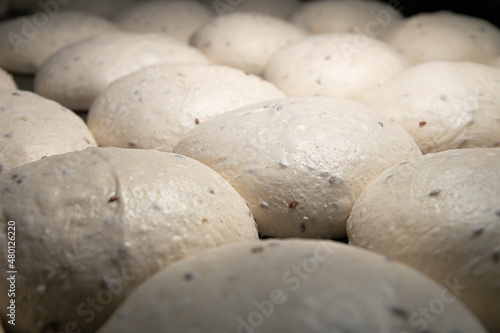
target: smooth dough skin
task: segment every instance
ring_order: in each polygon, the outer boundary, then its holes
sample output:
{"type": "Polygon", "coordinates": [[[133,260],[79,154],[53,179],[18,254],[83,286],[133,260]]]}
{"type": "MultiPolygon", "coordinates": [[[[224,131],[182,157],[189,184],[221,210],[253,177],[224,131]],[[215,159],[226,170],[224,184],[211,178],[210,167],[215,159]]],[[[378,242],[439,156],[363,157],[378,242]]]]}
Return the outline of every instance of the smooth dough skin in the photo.
{"type": "Polygon", "coordinates": [[[345,236],[345,223],[355,200],[370,181],[374,179],[385,169],[422,154],[413,140],[403,129],[386,118],[373,116],[368,108],[356,102],[324,97],[304,97],[280,99],[259,103],[224,114],[199,125],[190,131],[175,147],[175,152],[197,159],[215,170],[230,182],[247,201],[257,221],[261,235],[280,237],[339,238],[345,236]]]}
{"type": "Polygon", "coordinates": [[[274,54],[268,63],[263,75],[289,96],[312,96],[316,95],[338,97],[352,99],[361,99],[365,94],[379,86],[388,79],[409,66],[409,61],[395,50],[381,41],[358,34],[337,33],[311,36],[301,41],[283,48],[274,54]]]}
{"type": "Polygon", "coordinates": [[[380,38],[404,54],[416,63],[434,60],[463,61],[469,61],[488,64],[500,53],[500,30],[486,20],[444,11],[433,13],[426,13],[415,15],[396,24],[385,30],[380,38]]]}
{"type": "Polygon", "coordinates": [[[60,51],[46,61],[35,76],[35,91],[43,96],[54,100],[71,109],[88,110],[95,99],[112,81],[145,67],[161,63],[187,63],[208,64],[209,60],[198,50],[164,35],[149,33],[126,33],[118,32],[106,34],[74,44],[60,51]]]}
{"type": "Polygon", "coordinates": [[[217,18],[204,25],[193,34],[191,44],[197,47],[213,62],[221,65],[225,65],[241,69],[257,75],[261,74],[270,58],[275,52],[284,47],[307,37],[306,31],[282,19],[259,13],[231,13],[217,18]]]}
{"type": "Polygon", "coordinates": [[[500,291],[500,149],[491,148],[485,149],[473,149],[453,150],[427,155],[386,171],[367,187],[356,203],[348,220],[347,229],[350,243],[384,254],[411,266],[437,281],[446,285],[460,284],[459,297],[477,316],[491,332],[500,332],[500,306],[498,302],[500,291]]]}
{"type": "MultiPolygon", "coordinates": [[[[17,168],[0,176],[0,222],[4,227],[0,234],[0,265],[7,268],[7,221],[16,221],[16,265],[20,270],[16,282],[16,305],[16,315],[19,319],[9,332],[64,332],[68,331],[95,332],[135,287],[158,271],[174,262],[204,250],[234,242],[258,239],[255,223],[245,202],[228,183],[214,171],[194,160],[178,155],[150,150],[130,150],[114,148],[90,148],[83,151],[54,156],[17,168]]],[[[0,307],[6,308],[8,300],[6,292],[0,295],[0,307]]],[[[8,290],[8,282],[4,277],[0,283],[1,290],[8,290]]],[[[7,318],[2,310],[2,321],[7,318]]]]}
{"type": "Polygon", "coordinates": [[[425,332],[442,333],[487,333],[477,319],[458,300],[446,305],[446,311],[427,322],[420,312],[443,294],[444,288],[413,269],[374,253],[335,242],[304,240],[289,240],[273,240],[235,244],[208,251],[171,265],[140,286],[120,307],[98,333],[133,333],[137,332],[162,333],[195,332],[248,332],[271,333],[281,332],[298,333],[310,332],[319,333],[346,332],[352,333],[385,332],[425,332]]]}
{"type": "Polygon", "coordinates": [[[4,89],[15,90],[17,89],[17,86],[12,76],[7,72],[1,68],[0,69],[0,89],[4,89]]]}
{"type": "Polygon", "coordinates": [[[266,100],[285,97],[283,93],[272,84],[258,77],[230,67],[211,65],[173,65],[163,64],[143,69],[112,83],[104,93],[99,96],[91,108],[88,117],[88,124],[100,146],[113,146],[127,148],[156,149],[170,152],[186,132],[206,120],[221,114],[247,105],[266,100]]]}
{"type": "Polygon", "coordinates": [[[214,10],[217,15],[224,15],[236,12],[256,12],[271,15],[282,18],[287,18],[297,7],[300,4],[300,0],[250,0],[252,1],[244,0],[202,0],[202,2],[210,6],[214,10]]]}
{"type": "MultiPolygon", "coordinates": [[[[61,4],[61,8],[64,8],[64,10],[75,10],[87,12],[104,17],[110,17],[124,8],[132,5],[136,3],[136,0],[56,0],[57,3],[61,4]]],[[[43,6],[40,5],[41,2],[49,3],[53,3],[53,0],[35,0],[35,2],[31,7],[32,12],[43,10],[43,6]]]]}
{"type": "Polygon", "coordinates": [[[362,33],[371,37],[376,37],[384,30],[394,23],[401,21],[402,17],[401,13],[396,9],[385,3],[377,1],[355,0],[335,0],[331,1],[317,1],[304,3],[290,16],[290,21],[316,34],[333,32],[337,33],[346,32],[351,32],[362,33]]]}
{"type": "Polygon", "coordinates": [[[97,146],[96,142],[86,125],[79,116],[59,104],[30,92],[17,90],[8,90],[0,89],[0,175],[7,170],[38,160],[46,156],[60,154],[97,146]]]}
{"type": "Polygon", "coordinates": [[[433,61],[414,66],[394,76],[377,89],[366,95],[362,102],[370,107],[379,114],[393,119],[409,132],[415,139],[424,153],[436,152],[450,149],[479,147],[483,148],[500,147],[500,69],[474,63],[433,61]]]}
{"type": "Polygon", "coordinates": [[[49,57],[65,47],[81,40],[118,30],[115,25],[103,18],[85,12],[61,11],[49,18],[49,14],[43,12],[30,16],[14,18],[0,24],[0,66],[12,72],[28,74],[33,74],[49,57]]]}
{"type": "Polygon", "coordinates": [[[146,32],[153,32],[162,33],[175,39],[181,42],[188,43],[191,36],[198,28],[212,19],[214,15],[207,7],[193,0],[189,1],[153,2],[138,3],[126,8],[113,16],[113,21],[122,29],[127,31],[146,32]]]}

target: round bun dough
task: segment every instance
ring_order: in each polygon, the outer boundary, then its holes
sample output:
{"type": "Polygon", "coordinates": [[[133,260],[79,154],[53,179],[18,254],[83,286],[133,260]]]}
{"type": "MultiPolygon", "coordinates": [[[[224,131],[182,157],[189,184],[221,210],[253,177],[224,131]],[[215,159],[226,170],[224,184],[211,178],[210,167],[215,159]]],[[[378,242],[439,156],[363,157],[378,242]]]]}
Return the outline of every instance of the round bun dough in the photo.
{"type": "MultiPolygon", "coordinates": [[[[343,332],[356,333],[379,332],[423,332],[421,324],[408,318],[423,319],[418,310],[429,305],[444,292],[442,287],[413,269],[374,253],[335,242],[304,240],[270,240],[261,242],[248,242],[221,247],[178,262],[165,269],[136,289],[98,333],[167,332],[248,332],[271,333],[281,332],[296,333],[310,332],[321,333],[343,332]]],[[[487,333],[477,319],[458,301],[446,305],[446,312],[426,323],[427,333],[464,332],[487,333]]]]}
{"type": "Polygon", "coordinates": [[[236,12],[256,12],[271,15],[282,18],[286,18],[300,5],[300,0],[250,0],[252,1],[244,0],[203,0],[203,2],[212,7],[217,15],[224,15],[236,12]]]}
{"type": "Polygon", "coordinates": [[[500,305],[497,297],[500,293],[500,202],[499,198],[500,178],[500,149],[477,149],[453,150],[427,155],[386,171],[370,184],[357,201],[349,218],[348,227],[349,240],[351,244],[382,253],[413,267],[437,281],[446,285],[460,285],[458,296],[483,322],[490,332],[500,332],[500,305]]]}
{"type": "MultiPolygon", "coordinates": [[[[123,8],[130,6],[136,3],[136,0],[55,0],[61,3],[64,1],[64,4],[61,4],[61,8],[65,10],[74,10],[87,12],[104,17],[108,17],[113,15],[118,12],[123,8]]],[[[33,12],[39,11],[44,8],[38,4],[42,2],[39,0],[30,7],[33,12]]],[[[53,3],[53,0],[42,0],[42,1],[49,2],[53,3]]]]}
{"type": "Polygon", "coordinates": [[[358,34],[335,33],[311,36],[304,40],[284,48],[275,53],[268,63],[264,73],[264,77],[275,84],[289,96],[330,96],[357,100],[362,98],[365,94],[379,86],[393,75],[401,71],[409,66],[409,61],[395,50],[381,41],[358,34]]]}
{"type": "Polygon", "coordinates": [[[500,147],[500,69],[474,63],[433,61],[414,66],[398,74],[386,82],[379,88],[366,96],[363,102],[379,114],[392,118],[404,128],[413,136],[423,152],[427,153],[459,148],[488,147],[500,147]]]}
{"type": "Polygon", "coordinates": [[[206,56],[215,63],[241,69],[254,74],[260,75],[272,55],[281,48],[304,38],[308,35],[304,30],[282,19],[258,13],[233,13],[221,16],[204,25],[193,34],[191,44],[201,49],[206,56]]]}
{"type": "Polygon", "coordinates": [[[0,89],[4,89],[15,90],[17,89],[17,86],[12,76],[7,72],[1,68],[0,69],[0,89]]]}
{"type": "Polygon", "coordinates": [[[500,54],[500,30],[485,20],[464,15],[443,11],[433,13],[425,13],[416,15],[402,21],[385,30],[381,36],[383,40],[397,49],[410,59],[417,63],[435,60],[464,61],[470,61],[487,64],[500,54]]]}
{"type": "Polygon", "coordinates": [[[209,64],[208,59],[196,49],[161,34],[129,33],[109,33],[74,44],[62,50],[46,61],[37,73],[35,79],[35,91],[41,95],[54,100],[70,108],[80,110],[88,110],[95,99],[112,81],[145,67],[161,63],[176,63],[180,62],[204,64],[209,64]]]}
{"type": "MultiPolygon", "coordinates": [[[[158,271],[174,262],[204,250],[234,242],[258,239],[256,226],[245,202],[225,180],[212,170],[198,162],[182,156],[150,150],[138,150],[111,148],[90,148],[83,151],[54,156],[18,168],[0,176],[0,222],[4,226],[0,240],[0,265],[7,268],[7,221],[14,220],[17,239],[16,266],[22,269],[16,280],[16,297],[24,306],[16,308],[19,319],[10,332],[56,332],[69,331],[68,326],[78,327],[82,332],[94,332],[135,287],[158,271]]],[[[5,310],[8,300],[6,293],[0,297],[0,304],[5,310]]],[[[8,291],[8,280],[1,278],[0,287],[8,291]]],[[[3,310],[2,319],[7,319],[3,310]]]]}
{"type": "Polygon", "coordinates": [[[402,17],[401,13],[391,6],[383,2],[368,0],[330,0],[328,1],[318,1],[303,3],[292,15],[290,19],[292,22],[316,34],[323,33],[340,32],[361,33],[371,37],[376,37],[389,26],[397,22],[401,21],[402,17]]]}
{"type": "Polygon", "coordinates": [[[357,102],[326,97],[301,97],[274,100],[255,104],[214,118],[194,128],[179,142],[174,151],[198,160],[215,170],[230,182],[247,201],[258,223],[260,233],[267,236],[282,237],[339,238],[346,236],[345,224],[355,200],[370,181],[374,179],[387,168],[421,155],[420,150],[411,137],[400,127],[384,117],[373,116],[368,108],[357,102]]]}
{"type": "Polygon", "coordinates": [[[170,2],[148,2],[135,4],[119,12],[113,16],[113,20],[121,30],[141,32],[155,32],[165,34],[181,42],[188,43],[190,38],[194,31],[212,19],[214,15],[207,7],[195,1],[174,1],[170,2]]]}
{"type": "Polygon", "coordinates": [[[0,66],[12,72],[27,74],[34,74],[39,67],[52,55],[67,46],[81,40],[117,30],[114,24],[102,18],[83,12],[62,11],[55,13],[41,12],[31,16],[14,18],[0,24],[0,66]]]}
{"type": "Polygon", "coordinates": [[[211,65],[173,65],[163,64],[143,69],[112,83],[104,93],[100,95],[92,106],[88,116],[89,127],[94,134],[99,145],[142,149],[151,148],[170,152],[186,132],[202,122],[213,117],[240,107],[266,100],[285,97],[281,91],[272,84],[258,77],[230,67],[211,65]]]}
{"type": "Polygon", "coordinates": [[[55,102],[46,99],[31,92],[0,89],[0,174],[14,168],[40,159],[44,157],[83,149],[96,146],[95,140],[86,125],[79,116],[55,102]]]}

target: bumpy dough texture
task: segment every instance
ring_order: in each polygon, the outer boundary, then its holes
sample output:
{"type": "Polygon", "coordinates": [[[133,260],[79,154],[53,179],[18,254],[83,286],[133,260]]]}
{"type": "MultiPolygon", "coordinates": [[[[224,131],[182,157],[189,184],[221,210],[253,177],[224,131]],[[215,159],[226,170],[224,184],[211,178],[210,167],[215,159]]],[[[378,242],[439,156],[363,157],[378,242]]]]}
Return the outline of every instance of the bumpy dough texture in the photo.
{"type": "Polygon", "coordinates": [[[384,83],[381,87],[367,95],[362,102],[371,107],[375,112],[393,119],[409,132],[415,139],[424,153],[443,151],[448,149],[482,147],[500,147],[500,69],[474,63],[433,61],[417,65],[398,74],[384,83]]]}
{"type": "Polygon", "coordinates": [[[262,73],[271,56],[281,48],[305,38],[307,34],[304,30],[282,19],[258,13],[231,13],[217,18],[204,25],[193,34],[191,44],[201,49],[206,56],[215,63],[241,69],[258,75],[262,73]]]}
{"type": "MultiPolygon", "coordinates": [[[[167,332],[249,332],[270,333],[282,332],[297,333],[310,332],[321,333],[344,332],[356,333],[379,332],[423,332],[422,324],[411,321],[409,317],[422,319],[418,312],[420,307],[426,307],[442,293],[443,288],[415,270],[379,255],[340,243],[308,240],[274,240],[259,242],[246,242],[212,250],[176,263],[162,271],[139,287],[102,328],[98,333],[167,332]]],[[[476,318],[459,302],[455,301],[446,307],[446,312],[427,323],[427,331],[436,333],[465,332],[487,333],[476,318]]]]}
{"type": "Polygon", "coordinates": [[[350,243],[387,255],[403,262],[426,274],[440,283],[457,281],[461,285],[460,298],[483,322],[491,332],[500,332],[500,306],[498,302],[500,289],[500,149],[477,149],[452,150],[424,156],[386,171],[367,187],[356,203],[348,221],[348,232],[350,243]]]}
{"type": "Polygon", "coordinates": [[[113,16],[113,21],[122,29],[127,31],[146,32],[156,32],[165,34],[181,42],[188,43],[191,36],[198,28],[212,19],[214,15],[207,7],[193,0],[189,1],[153,2],[139,3],[131,6],[119,12],[113,16]]]}
{"type": "Polygon", "coordinates": [[[58,12],[52,16],[42,11],[41,13],[30,16],[11,19],[0,24],[0,66],[10,71],[18,73],[33,74],[53,54],[67,46],[81,40],[118,30],[115,25],[103,18],[82,12],[64,11],[58,12]]]}
{"type": "Polygon", "coordinates": [[[266,100],[285,97],[284,93],[267,81],[239,70],[223,66],[191,65],[168,65],[163,64],[143,69],[112,83],[104,93],[100,95],[92,106],[88,116],[89,126],[100,146],[114,146],[128,148],[152,148],[170,152],[187,131],[204,121],[218,115],[247,105],[266,100]]]}
{"type": "Polygon", "coordinates": [[[41,159],[42,157],[80,150],[97,145],[91,133],[82,119],[70,110],[63,107],[59,104],[27,91],[6,90],[0,89],[0,174],[13,168],[41,159]]]}
{"type": "Polygon", "coordinates": [[[161,63],[188,63],[209,64],[208,59],[198,50],[161,34],[145,33],[124,33],[119,32],[106,34],[74,44],[62,50],[46,61],[37,73],[35,79],[35,91],[41,95],[54,100],[72,109],[88,110],[94,100],[112,81],[145,67],[161,63]]]}
{"type": "Polygon", "coordinates": [[[500,54],[500,30],[486,20],[449,12],[441,11],[442,12],[418,14],[406,19],[384,31],[381,38],[412,60],[417,63],[434,60],[466,61],[470,61],[488,64],[494,58],[500,54]]]}
{"type": "MultiPolygon", "coordinates": [[[[83,332],[94,332],[137,285],[171,263],[206,249],[244,240],[257,240],[257,231],[251,214],[245,202],[228,183],[214,171],[194,160],[177,155],[150,150],[128,150],[113,148],[90,148],[86,150],[50,157],[16,169],[0,176],[0,221],[4,227],[10,219],[16,222],[17,251],[16,266],[22,271],[17,276],[16,302],[24,305],[16,308],[19,320],[10,332],[46,332],[51,329],[59,333],[74,321],[83,332]],[[89,298],[94,299],[96,311],[87,303],[89,298]]],[[[0,267],[7,267],[7,227],[0,234],[0,267]]],[[[0,304],[5,309],[8,300],[6,292],[0,298],[0,304]]],[[[1,279],[0,285],[3,290],[8,290],[6,279],[1,279]]]]}
{"type": "Polygon", "coordinates": [[[211,7],[217,15],[224,15],[236,12],[257,12],[272,15],[277,17],[286,18],[295,10],[300,3],[300,0],[250,0],[252,1],[244,0],[203,0],[201,1],[211,7]]]}
{"type": "Polygon", "coordinates": [[[15,90],[17,89],[17,86],[12,76],[7,72],[1,68],[0,69],[0,89],[4,89],[15,90]]]}
{"type": "Polygon", "coordinates": [[[409,61],[391,47],[380,41],[363,35],[342,33],[311,36],[304,40],[281,49],[270,59],[264,73],[264,77],[275,84],[289,96],[311,96],[315,95],[339,97],[353,99],[361,99],[365,94],[379,86],[393,75],[408,67],[409,61]]]}
{"type": "Polygon", "coordinates": [[[370,181],[374,179],[385,169],[422,154],[413,140],[403,129],[386,118],[371,115],[368,108],[356,102],[325,97],[304,97],[281,99],[259,103],[216,117],[194,128],[179,142],[174,151],[194,158],[214,169],[230,182],[247,201],[257,221],[261,233],[269,236],[284,237],[335,238],[345,236],[345,224],[355,200],[370,181]]]}
{"type": "Polygon", "coordinates": [[[349,32],[363,33],[371,37],[377,36],[391,25],[401,20],[402,16],[399,11],[387,4],[378,1],[356,0],[334,0],[332,1],[316,1],[302,4],[291,16],[290,21],[314,33],[349,32]]]}

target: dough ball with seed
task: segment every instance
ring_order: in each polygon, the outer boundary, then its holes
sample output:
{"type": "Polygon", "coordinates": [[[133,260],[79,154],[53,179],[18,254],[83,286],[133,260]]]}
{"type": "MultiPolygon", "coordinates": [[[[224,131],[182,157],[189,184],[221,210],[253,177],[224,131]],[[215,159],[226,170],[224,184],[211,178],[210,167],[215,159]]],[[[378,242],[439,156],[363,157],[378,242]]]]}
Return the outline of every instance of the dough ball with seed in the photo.
{"type": "Polygon", "coordinates": [[[0,174],[14,168],[40,159],[46,156],[60,154],[96,146],[96,142],[86,125],[79,116],[57,103],[27,91],[0,89],[0,174]]]}
{"type": "Polygon", "coordinates": [[[416,332],[423,327],[421,322],[426,323],[427,332],[443,333],[460,332],[486,333],[485,329],[463,304],[457,301],[446,304],[446,311],[426,322],[419,309],[428,309],[443,294],[444,288],[413,269],[370,252],[335,242],[303,240],[271,240],[260,242],[249,242],[225,246],[176,263],[162,271],[139,287],[123,304],[98,333],[167,332],[249,332],[270,333],[282,332],[297,333],[309,332],[322,333],[343,332],[356,333],[379,332],[416,332]]]}
{"type": "Polygon", "coordinates": [[[387,81],[383,85],[366,96],[363,102],[379,114],[392,118],[410,133],[415,139],[424,153],[436,152],[449,149],[481,147],[500,147],[500,69],[474,63],[434,61],[417,65],[402,72],[387,81]]]}
{"type": "Polygon", "coordinates": [[[259,13],[232,13],[217,18],[204,25],[193,34],[191,44],[197,47],[214,63],[235,67],[255,74],[260,75],[272,55],[281,48],[305,38],[307,34],[304,30],[282,19],[259,13]]]}
{"type": "MultiPolygon", "coordinates": [[[[490,332],[500,332],[500,306],[497,302],[500,291],[500,149],[482,149],[477,148],[449,151],[431,154],[387,170],[368,186],[356,202],[347,223],[347,229],[350,243],[384,254],[409,265],[448,287],[457,296],[481,319],[490,332]]],[[[447,308],[450,302],[445,300],[447,308]]],[[[449,301],[455,299],[448,296],[449,301]]]]}
{"type": "Polygon", "coordinates": [[[336,32],[336,33],[347,32],[364,34],[371,37],[375,37],[379,35],[386,29],[397,22],[401,21],[402,17],[401,13],[393,7],[382,2],[366,0],[332,0],[328,1],[316,1],[303,3],[292,15],[290,19],[292,22],[316,34],[336,32]]]}
{"type": "Polygon", "coordinates": [[[404,55],[417,63],[435,60],[464,61],[469,61],[488,64],[500,53],[500,30],[486,20],[444,11],[418,14],[406,19],[384,31],[380,38],[400,51],[404,55]]]}
{"type": "Polygon", "coordinates": [[[92,106],[88,118],[89,126],[100,146],[114,146],[127,148],[152,148],[165,151],[171,151],[175,145],[188,130],[213,117],[234,109],[258,102],[286,96],[277,87],[261,78],[230,67],[211,65],[174,65],[164,64],[145,68],[112,83],[104,93],[100,95],[92,106]]]}
{"type": "Polygon", "coordinates": [[[289,96],[312,96],[316,95],[338,97],[352,99],[361,99],[365,94],[379,86],[391,77],[409,66],[409,61],[390,46],[378,40],[362,35],[341,33],[310,36],[306,39],[283,48],[274,54],[268,63],[264,73],[264,77],[275,84],[289,96]]]}
{"type": "Polygon", "coordinates": [[[4,89],[15,90],[17,89],[17,86],[12,76],[7,72],[1,68],[0,69],[0,89],[4,89]]]}
{"type": "Polygon", "coordinates": [[[207,7],[193,0],[189,1],[148,2],[135,4],[122,10],[113,16],[113,21],[122,29],[127,31],[144,32],[153,32],[162,33],[175,39],[182,42],[188,43],[190,38],[194,31],[204,24],[212,19],[214,15],[207,7]]]}
{"type": "MultiPolygon", "coordinates": [[[[178,155],[150,150],[138,150],[111,148],[91,148],[82,151],[53,156],[15,169],[0,175],[0,222],[4,227],[0,234],[0,265],[7,268],[7,221],[15,221],[16,241],[16,257],[15,264],[19,271],[16,282],[16,301],[25,306],[16,307],[18,320],[15,327],[10,328],[11,332],[66,332],[69,325],[84,332],[94,332],[135,287],[169,264],[207,249],[239,241],[258,240],[257,231],[253,218],[245,202],[227,182],[214,171],[194,160],[178,155]]],[[[6,291],[0,298],[0,307],[6,308],[8,300],[6,291]]],[[[0,283],[2,290],[8,290],[8,282],[4,277],[0,283]]],[[[2,311],[2,320],[6,322],[5,311],[2,311]]]]}
{"type": "Polygon", "coordinates": [[[70,108],[80,110],[88,110],[94,100],[112,81],[145,67],[161,63],[188,63],[209,64],[208,59],[198,50],[161,34],[145,33],[128,33],[118,32],[106,34],[74,44],[60,51],[46,61],[37,73],[35,79],[35,91],[41,95],[54,100],[70,108]]]}
{"type": "Polygon", "coordinates": [[[370,109],[357,102],[325,97],[304,97],[280,99],[263,102],[229,112],[205,122],[188,132],[175,147],[174,151],[196,159],[214,169],[227,179],[248,202],[263,235],[281,237],[340,238],[345,236],[345,224],[355,200],[367,185],[385,169],[421,155],[419,148],[411,137],[400,127],[387,118],[371,115],[370,109]]]}
{"type": "Polygon", "coordinates": [[[87,38],[118,30],[114,24],[105,19],[88,13],[73,11],[64,11],[58,12],[52,16],[47,12],[41,11],[36,14],[30,16],[13,18],[0,24],[0,66],[12,72],[27,74],[34,74],[39,67],[52,55],[66,46],[87,38]]]}

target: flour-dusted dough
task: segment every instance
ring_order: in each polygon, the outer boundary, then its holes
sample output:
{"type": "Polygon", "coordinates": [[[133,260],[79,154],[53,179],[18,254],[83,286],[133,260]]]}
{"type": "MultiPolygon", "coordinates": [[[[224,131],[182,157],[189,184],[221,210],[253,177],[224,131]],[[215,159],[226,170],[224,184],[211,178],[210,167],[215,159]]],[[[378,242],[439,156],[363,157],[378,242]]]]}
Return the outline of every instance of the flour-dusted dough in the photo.
{"type": "Polygon", "coordinates": [[[455,301],[446,305],[446,311],[427,323],[419,312],[424,307],[428,309],[434,300],[444,294],[449,297],[449,293],[444,288],[413,269],[374,253],[335,242],[304,240],[270,240],[261,242],[248,242],[230,245],[209,251],[176,263],[165,269],[136,289],[98,333],[125,333],[146,332],[150,333],[207,332],[248,332],[271,333],[281,332],[296,333],[312,332],[317,333],[347,332],[352,333],[385,332],[423,332],[426,327],[428,332],[442,333],[461,332],[487,333],[481,324],[461,302],[455,301]]]}
{"type": "Polygon", "coordinates": [[[419,148],[410,136],[398,125],[384,117],[373,116],[368,108],[357,102],[325,97],[303,97],[280,99],[255,104],[211,119],[193,129],[177,144],[174,151],[196,159],[207,165],[225,177],[247,201],[257,221],[260,233],[270,236],[282,237],[339,238],[345,236],[345,224],[355,200],[367,185],[387,168],[421,155],[419,148]]]}
{"type": "Polygon", "coordinates": [[[15,90],[17,89],[17,86],[12,76],[7,72],[1,68],[0,69],[0,89],[4,89],[15,90]]]}
{"type": "Polygon", "coordinates": [[[207,7],[193,0],[189,1],[175,1],[159,2],[159,1],[139,3],[126,8],[122,10],[113,16],[113,21],[122,29],[127,31],[146,32],[153,32],[162,33],[174,38],[184,43],[188,43],[191,36],[198,28],[212,19],[214,15],[207,7]]]}
{"type": "Polygon", "coordinates": [[[348,235],[351,244],[382,253],[407,264],[424,273],[438,282],[450,286],[459,285],[459,297],[483,322],[490,332],[500,332],[500,306],[498,302],[500,289],[500,149],[475,149],[453,150],[427,155],[386,171],[367,187],[356,203],[348,221],[348,235]]]}
{"type": "Polygon", "coordinates": [[[313,35],[304,40],[283,48],[274,54],[268,63],[264,73],[264,77],[275,84],[289,96],[310,96],[315,95],[339,97],[358,100],[362,98],[365,94],[379,86],[393,75],[401,71],[409,66],[409,61],[392,48],[379,40],[362,35],[342,33],[313,35]]]}
{"type": "Polygon", "coordinates": [[[363,102],[379,114],[392,118],[410,133],[415,139],[424,153],[443,151],[448,149],[482,147],[500,147],[500,69],[474,63],[458,62],[433,61],[420,64],[409,68],[390,79],[379,88],[366,96],[363,102]]]}
{"type": "Polygon", "coordinates": [[[72,109],[87,110],[99,93],[103,92],[112,81],[145,67],[161,63],[188,63],[209,64],[208,59],[198,50],[164,35],[149,33],[126,33],[119,32],[106,34],[71,45],[52,56],[38,71],[35,78],[35,91],[41,95],[54,100],[72,109]]]}
{"type": "Polygon", "coordinates": [[[60,11],[51,16],[44,12],[29,16],[14,18],[0,24],[0,66],[12,72],[28,74],[34,74],[39,67],[52,55],[63,48],[78,41],[118,30],[115,25],[103,18],[88,13],[72,11],[60,11]]]}
{"type": "Polygon", "coordinates": [[[261,78],[230,67],[211,65],[172,65],[164,64],[145,68],[112,83],[104,93],[100,95],[92,106],[88,116],[89,126],[100,146],[114,146],[128,148],[152,148],[170,152],[187,131],[204,121],[218,115],[253,103],[286,96],[277,87],[261,78]]]}
{"type": "Polygon", "coordinates": [[[70,152],[97,145],[94,138],[84,122],[76,114],[57,103],[27,91],[0,89],[0,174],[19,166],[41,159],[42,157],[70,152]]]}
{"type": "Polygon", "coordinates": [[[305,38],[308,34],[304,30],[282,19],[259,13],[241,13],[237,12],[219,17],[204,25],[193,34],[191,43],[202,50],[205,55],[215,63],[235,67],[255,74],[260,75],[272,55],[281,48],[305,38]]]}
{"type": "MultiPolygon", "coordinates": [[[[74,10],[87,12],[104,17],[109,17],[120,11],[120,10],[137,2],[136,0],[55,0],[60,4],[60,8],[64,10],[74,10]]],[[[43,6],[40,5],[40,3],[54,3],[54,0],[37,0],[30,8],[33,12],[43,10],[43,6]]]]}
{"type": "Polygon", "coordinates": [[[257,12],[283,18],[287,18],[300,4],[300,0],[227,0],[203,0],[204,3],[212,7],[217,15],[224,15],[236,12],[257,12]]]}
{"type": "MultiPolygon", "coordinates": [[[[76,326],[84,332],[94,332],[135,287],[158,271],[174,262],[207,249],[235,242],[258,239],[255,223],[246,203],[226,181],[214,171],[194,160],[178,155],[150,150],[136,150],[112,148],[90,148],[83,151],[54,156],[17,168],[0,176],[0,222],[4,227],[0,234],[0,265],[7,268],[7,221],[16,221],[16,265],[19,269],[16,282],[16,301],[23,305],[16,308],[18,320],[15,327],[10,327],[10,332],[62,332],[76,326]]],[[[0,295],[0,305],[5,309],[8,301],[6,292],[0,295]]],[[[1,290],[8,290],[7,281],[4,277],[0,283],[1,290]]],[[[2,310],[2,321],[7,318],[2,310]]]]}
{"type": "Polygon", "coordinates": [[[291,16],[290,20],[294,23],[314,33],[346,32],[361,33],[371,37],[375,37],[390,26],[397,22],[401,21],[402,15],[398,10],[383,2],[367,0],[331,0],[327,1],[316,1],[303,3],[291,16]]]}
{"type": "Polygon", "coordinates": [[[389,44],[417,63],[434,60],[470,61],[488,64],[500,53],[500,30],[486,20],[444,11],[419,14],[406,19],[392,26],[384,31],[381,38],[389,44]]]}

